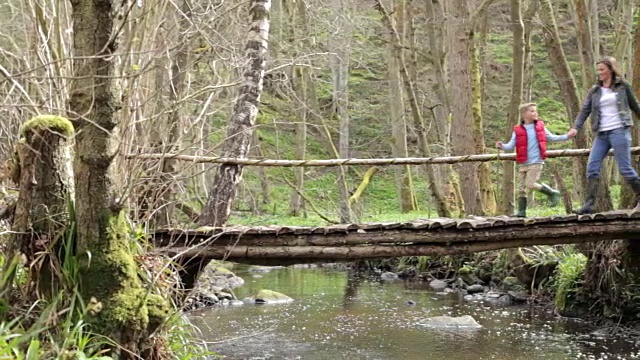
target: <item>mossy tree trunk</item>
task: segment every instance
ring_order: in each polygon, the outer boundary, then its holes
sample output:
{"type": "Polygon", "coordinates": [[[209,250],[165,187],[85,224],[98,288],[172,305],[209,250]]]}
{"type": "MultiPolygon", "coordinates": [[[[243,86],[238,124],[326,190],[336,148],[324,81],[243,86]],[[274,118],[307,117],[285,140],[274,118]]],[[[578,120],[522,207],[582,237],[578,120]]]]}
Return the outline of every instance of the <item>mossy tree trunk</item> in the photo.
{"type": "MultiPolygon", "coordinates": [[[[389,107],[390,121],[392,132],[392,153],[395,158],[408,157],[407,128],[404,105],[403,89],[399,66],[395,52],[404,50],[398,49],[393,45],[390,44],[387,56],[389,92],[389,107]]],[[[399,204],[400,208],[403,213],[415,211],[417,207],[412,181],[411,168],[407,165],[394,167],[394,173],[399,204]]],[[[403,0],[399,4],[398,10],[394,14],[398,24],[404,27],[403,14],[406,8],[403,0]]],[[[398,29],[400,34],[404,33],[403,29],[398,29]]]]}
{"type": "MultiPolygon", "coordinates": [[[[477,140],[476,147],[476,153],[481,154],[486,152],[486,148],[484,138],[484,122],[482,114],[482,76],[480,68],[480,63],[478,53],[478,49],[474,42],[472,53],[472,73],[473,113],[474,123],[473,130],[474,136],[477,140]]],[[[494,215],[497,211],[496,198],[490,171],[489,163],[480,163],[478,166],[479,187],[481,194],[481,209],[479,209],[478,215],[494,215]]]]}
{"type": "Polygon", "coordinates": [[[20,141],[16,145],[17,158],[13,160],[13,179],[19,187],[19,194],[11,230],[15,232],[9,253],[11,258],[18,252],[25,256],[30,275],[29,280],[30,286],[37,284],[37,289],[30,288],[27,293],[37,290],[39,296],[50,298],[56,291],[61,280],[54,277],[60,273],[60,257],[58,252],[61,247],[69,221],[69,211],[73,195],[73,177],[71,165],[71,139],[74,133],[72,124],[65,118],[48,115],[40,115],[24,123],[20,130],[20,141]]]}
{"type": "Polygon", "coordinates": [[[119,345],[111,350],[113,356],[122,359],[132,359],[142,352],[142,344],[152,330],[156,330],[148,324],[158,324],[163,320],[155,318],[163,315],[147,306],[147,302],[159,303],[158,299],[150,299],[139,278],[131,247],[133,243],[121,207],[111,193],[111,180],[108,172],[114,156],[111,144],[111,134],[116,125],[115,112],[118,106],[112,92],[114,73],[114,58],[117,45],[117,35],[113,32],[118,11],[111,0],[71,0],[72,9],[74,50],[74,73],[69,104],[69,116],[76,128],[76,143],[74,164],[76,191],[76,249],[80,267],[80,291],[87,304],[94,303],[96,307],[86,320],[91,326],[91,331],[111,338],[119,345]]]}
{"type": "MultiPolygon", "coordinates": [[[[514,56],[511,84],[511,95],[508,109],[507,120],[504,130],[504,135],[507,139],[511,137],[513,126],[519,123],[520,118],[518,108],[522,101],[524,68],[524,25],[522,21],[520,0],[510,0],[510,9],[513,37],[513,58],[514,56]]],[[[506,214],[514,212],[515,171],[515,167],[514,163],[504,162],[503,165],[503,192],[502,209],[506,214]]]]}

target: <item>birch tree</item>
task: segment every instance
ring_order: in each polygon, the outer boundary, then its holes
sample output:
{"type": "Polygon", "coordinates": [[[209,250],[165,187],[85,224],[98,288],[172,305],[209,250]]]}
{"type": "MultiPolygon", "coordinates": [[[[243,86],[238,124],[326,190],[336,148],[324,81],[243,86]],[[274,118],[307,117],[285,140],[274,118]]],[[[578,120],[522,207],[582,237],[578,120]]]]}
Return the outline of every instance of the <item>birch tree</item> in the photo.
{"type": "MultiPolygon", "coordinates": [[[[252,0],[249,4],[249,16],[251,23],[245,50],[246,51],[242,86],[239,87],[237,99],[227,129],[227,137],[224,142],[222,153],[224,157],[246,158],[249,151],[262,90],[265,67],[265,58],[268,47],[270,0],[252,0]]],[[[243,166],[237,165],[222,164],[217,170],[207,202],[198,220],[199,225],[222,226],[226,224],[230,215],[231,207],[236,195],[238,185],[242,178],[243,166]]]]}

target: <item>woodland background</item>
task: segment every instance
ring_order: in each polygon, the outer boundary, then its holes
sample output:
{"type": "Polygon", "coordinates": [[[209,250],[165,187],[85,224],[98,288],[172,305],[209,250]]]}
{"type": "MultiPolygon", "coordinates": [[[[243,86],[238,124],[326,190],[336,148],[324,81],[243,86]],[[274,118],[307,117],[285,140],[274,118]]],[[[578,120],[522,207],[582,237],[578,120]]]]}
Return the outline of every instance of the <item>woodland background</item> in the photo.
{"type": "MultiPolygon", "coordinates": [[[[617,57],[626,79],[633,80],[635,0],[510,1],[421,1],[415,0],[383,1],[384,11],[392,14],[386,19],[374,1],[336,0],[277,0],[272,3],[269,51],[264,87],[249,156],[253,158],[303,159],[439,156],[493,153],[495,140],[507,141],[517,120],[516,105],[533,100],[551,132],[562,134],[570,128],[586,91],[595,82],[594,63],[602,54],[617,57]]],[[[113,146],[118,150],[112,169],[118,198],[126,198],[134,220],[149,221],[152,227],[193,221],[205,204],[215,169],[212,165],[164,160],[127,159],[126,154],[165,153],[211,156],[220,154],[242,73],[247,16],[244,2],[184,0],[138,0],[119,9],[128,13],[117,36],[120,43],[114,61],[115,96],[119,108],[113,146]]],[[[421,216],[509,213],[513,207],[513,162],[491,162],[442,166],[395,166],[376,169],[360,166],[333,168],[245,168],[238,197],[234,204],[230,223],[275,223],[314,224],[328,221],[366,221],[381,218],[413,218],[421,216]],[[363,194],[350,200],[363,179],[370,180],[363,194]]],[[[0,5],[0,65],[1,129],[0,158],[10,158],[20,124],[39,113],[66,114],[69,101],[69,84],[72,79],[70,4],[55,0],[7,1],[0,5]]],[[[550,159],[542,180],[557,185],[552,169],[557,166],[575,201],[580,201],[585,159],[550,159]]],[[[588,147],[588,134],[568,143],[553,144],[551,148],[588,147]]],[[[611,166],[604,170],[613,174],[612,185],[618,183],[611,166]]],[[[613,205],[606,196],[604,207],[613,205]]]]}

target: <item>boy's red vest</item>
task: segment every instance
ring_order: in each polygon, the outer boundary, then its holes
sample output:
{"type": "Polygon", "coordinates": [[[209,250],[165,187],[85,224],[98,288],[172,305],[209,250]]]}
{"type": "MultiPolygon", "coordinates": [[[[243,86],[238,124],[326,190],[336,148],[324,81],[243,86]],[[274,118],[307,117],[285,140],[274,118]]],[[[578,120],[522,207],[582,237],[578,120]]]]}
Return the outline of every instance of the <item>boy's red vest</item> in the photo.
{"type": "MultiPolygon", "coordinates": [[[[514,130],[516,135],[516,162],[521,163],[526,162],[527,158],[527,151],[528,147],[527,140],[527,133],[525,127],[521,124],[514,126],[514,130]]],[[[545,133],[544,124],[542,120],[535,120],[535,130],[540,149],[541,157],[543,160],[546,159],[547,142],[545,133]]]]}

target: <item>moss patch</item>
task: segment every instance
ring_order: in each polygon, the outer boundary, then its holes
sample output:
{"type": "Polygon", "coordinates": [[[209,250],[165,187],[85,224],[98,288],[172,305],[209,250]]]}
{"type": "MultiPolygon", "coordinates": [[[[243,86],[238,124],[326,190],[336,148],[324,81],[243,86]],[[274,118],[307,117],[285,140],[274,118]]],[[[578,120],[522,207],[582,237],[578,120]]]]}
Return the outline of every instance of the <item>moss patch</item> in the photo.
{"type": "Polygon", "coordinates": [[[98,301],[104,304],[101,311],[90,321],[99,333],[116,335],[124,333],[130,335],[146,331],[149,323],[149,315],[146,300],[147,293],[138,277],[136,263],[129,245],[132,240],[129,235],[128,226],[122,214],[107,218],[106,240],[96,244],[91,257],[88,261],[88,268],[83,276],[83,294],[85,298],[95,297],[98,301]]]}
{"type": "Polygon", "coordinates": [[[154,331],[163,324],[166,319],[168,319],[171,309],[171,307],[168,300],[161,296],[156,294],[149,294],[146,303],[148,311],[148,316],[149,320],[148,331],[150,333],[154,331]]]}
{"type": "Polygon", "coordinates": [[[27,132],[36,129],[46,129],[57,132],[66,137],[71,137],[74,133],[74,129],[72,123],[67,119],[63,117],[55,115],[39,115],[29,120],[21,125],[19,133],[21,138],[25,136],[27,132]]]}

